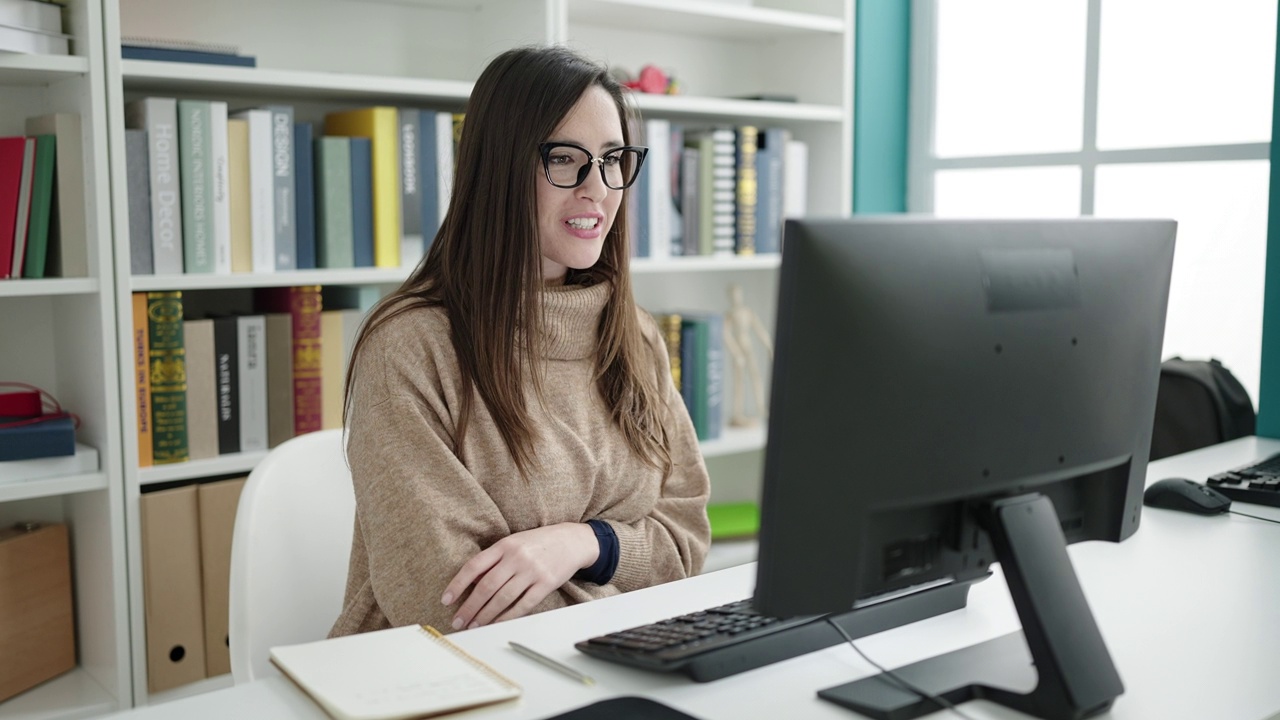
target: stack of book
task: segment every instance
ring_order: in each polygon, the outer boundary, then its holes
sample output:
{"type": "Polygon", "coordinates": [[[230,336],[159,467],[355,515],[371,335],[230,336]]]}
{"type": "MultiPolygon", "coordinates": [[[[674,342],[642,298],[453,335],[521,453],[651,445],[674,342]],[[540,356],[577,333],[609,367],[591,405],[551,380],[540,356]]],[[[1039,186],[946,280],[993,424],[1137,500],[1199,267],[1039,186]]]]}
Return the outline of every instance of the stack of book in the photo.
{"type": "Polygon", "coordinates": [[[216,43],[132,37],[122,37],[121,58],[152,61],[196,63],[248,67],[256,67],[256,57],[241,55],[238,47],[216,43]]]}
{"type": "Polygon", "coordinates": [[[718,439],[721,435],[724,425],[724,408],[726,384],[723,316],[715,313],[683,312],[655,314],[655,318],[666,342],[674,383],[679,390],[692,420],[698,439],[702,441],[718,439]]]}
{"type": "Polygon", "coordinates": [[[0,0],[0,52],[11,52],[28,54],[69,55],[69,36],[63,33],[62,7],[58,4],[39,0],[0,0]]]}
{"type": "Polygon", "coordinates": [[[82,277],[88,274],[88,255],[86,233],[84,163],[79,115],[60,113],[27,119],[25,136],[0,137],[0,280],[9,278],[82,277]]]}

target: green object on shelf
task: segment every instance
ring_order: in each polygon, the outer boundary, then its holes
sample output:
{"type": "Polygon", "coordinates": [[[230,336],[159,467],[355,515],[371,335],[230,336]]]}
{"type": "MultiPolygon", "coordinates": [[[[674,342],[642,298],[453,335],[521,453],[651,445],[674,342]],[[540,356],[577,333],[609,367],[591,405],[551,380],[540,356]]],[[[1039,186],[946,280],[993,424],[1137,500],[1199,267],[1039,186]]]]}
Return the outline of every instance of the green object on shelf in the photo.
{"type": "Polygon", "coordinates": [[[726,503],[709,505],[707,511],[711,529],[712,540],[721,539],[751,537],[755,536],[759,528],[759,509],[755,502],[743,502],[741,503],[726,503]]]}

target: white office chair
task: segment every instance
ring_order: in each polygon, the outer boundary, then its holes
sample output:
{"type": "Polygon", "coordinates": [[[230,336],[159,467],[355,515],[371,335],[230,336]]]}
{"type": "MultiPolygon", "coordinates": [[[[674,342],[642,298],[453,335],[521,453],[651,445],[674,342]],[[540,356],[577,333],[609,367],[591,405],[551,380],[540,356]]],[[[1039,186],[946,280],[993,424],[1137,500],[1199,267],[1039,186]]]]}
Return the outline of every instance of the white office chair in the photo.
{"type": "Polygon", "coordinates": [[[355,514],[354,491],[344,452],[341,429],[313,432],[288,440],[271,451],[253,470],[241,494],[233,534],[230,583],[229,645],[232,674],[236,685],[279,672],[269,662],[270,647],[324,639],[342,609],[355,514]]]}

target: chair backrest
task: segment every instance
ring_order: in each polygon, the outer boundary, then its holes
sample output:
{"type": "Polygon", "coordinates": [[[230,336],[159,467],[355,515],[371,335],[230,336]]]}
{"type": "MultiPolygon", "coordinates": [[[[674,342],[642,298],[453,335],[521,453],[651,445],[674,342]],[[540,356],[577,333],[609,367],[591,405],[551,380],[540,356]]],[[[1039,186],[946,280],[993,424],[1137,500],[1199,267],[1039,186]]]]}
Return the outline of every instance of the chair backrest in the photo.
{"type": "Polygon", "coordinates": [[[237,684],[278,673],[268,660],[270,647],[324,639],[342,609],[355,516],[354,490],[344,453],[342,430],[336,429],[311,433],[288,440],[271,451],[252,471],[240,497],[233,534],[230,583],[229,644],[232,673],[237,684]]]}

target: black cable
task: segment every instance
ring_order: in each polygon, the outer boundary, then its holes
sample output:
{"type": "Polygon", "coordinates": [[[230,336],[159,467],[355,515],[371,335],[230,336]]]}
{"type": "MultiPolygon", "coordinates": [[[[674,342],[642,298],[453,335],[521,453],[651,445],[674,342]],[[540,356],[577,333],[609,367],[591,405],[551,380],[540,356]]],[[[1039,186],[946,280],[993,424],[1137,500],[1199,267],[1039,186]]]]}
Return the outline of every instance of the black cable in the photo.
{"type": "Polygon", "coordinates": [[[934,703],[944,710],[948,710],[964,720],[975,720],[970,716],[964,713],[952,703],[943,697],[929,692],[908,681],[891,670],[884,667],[865,654],[846,631],[828,615],[827,621],[848,643],[864,660],[885,675],[897,682],[900,686],[924,699],[934,703]]]}
{"type": "Polygon", "coordinates": [[[1280,524],[1280,520],[1278,520],[1240,512],[1233,510],[1228,510],[1229,513],[1232,514],[1250,518],[1267,522],[1280,524]]]}

